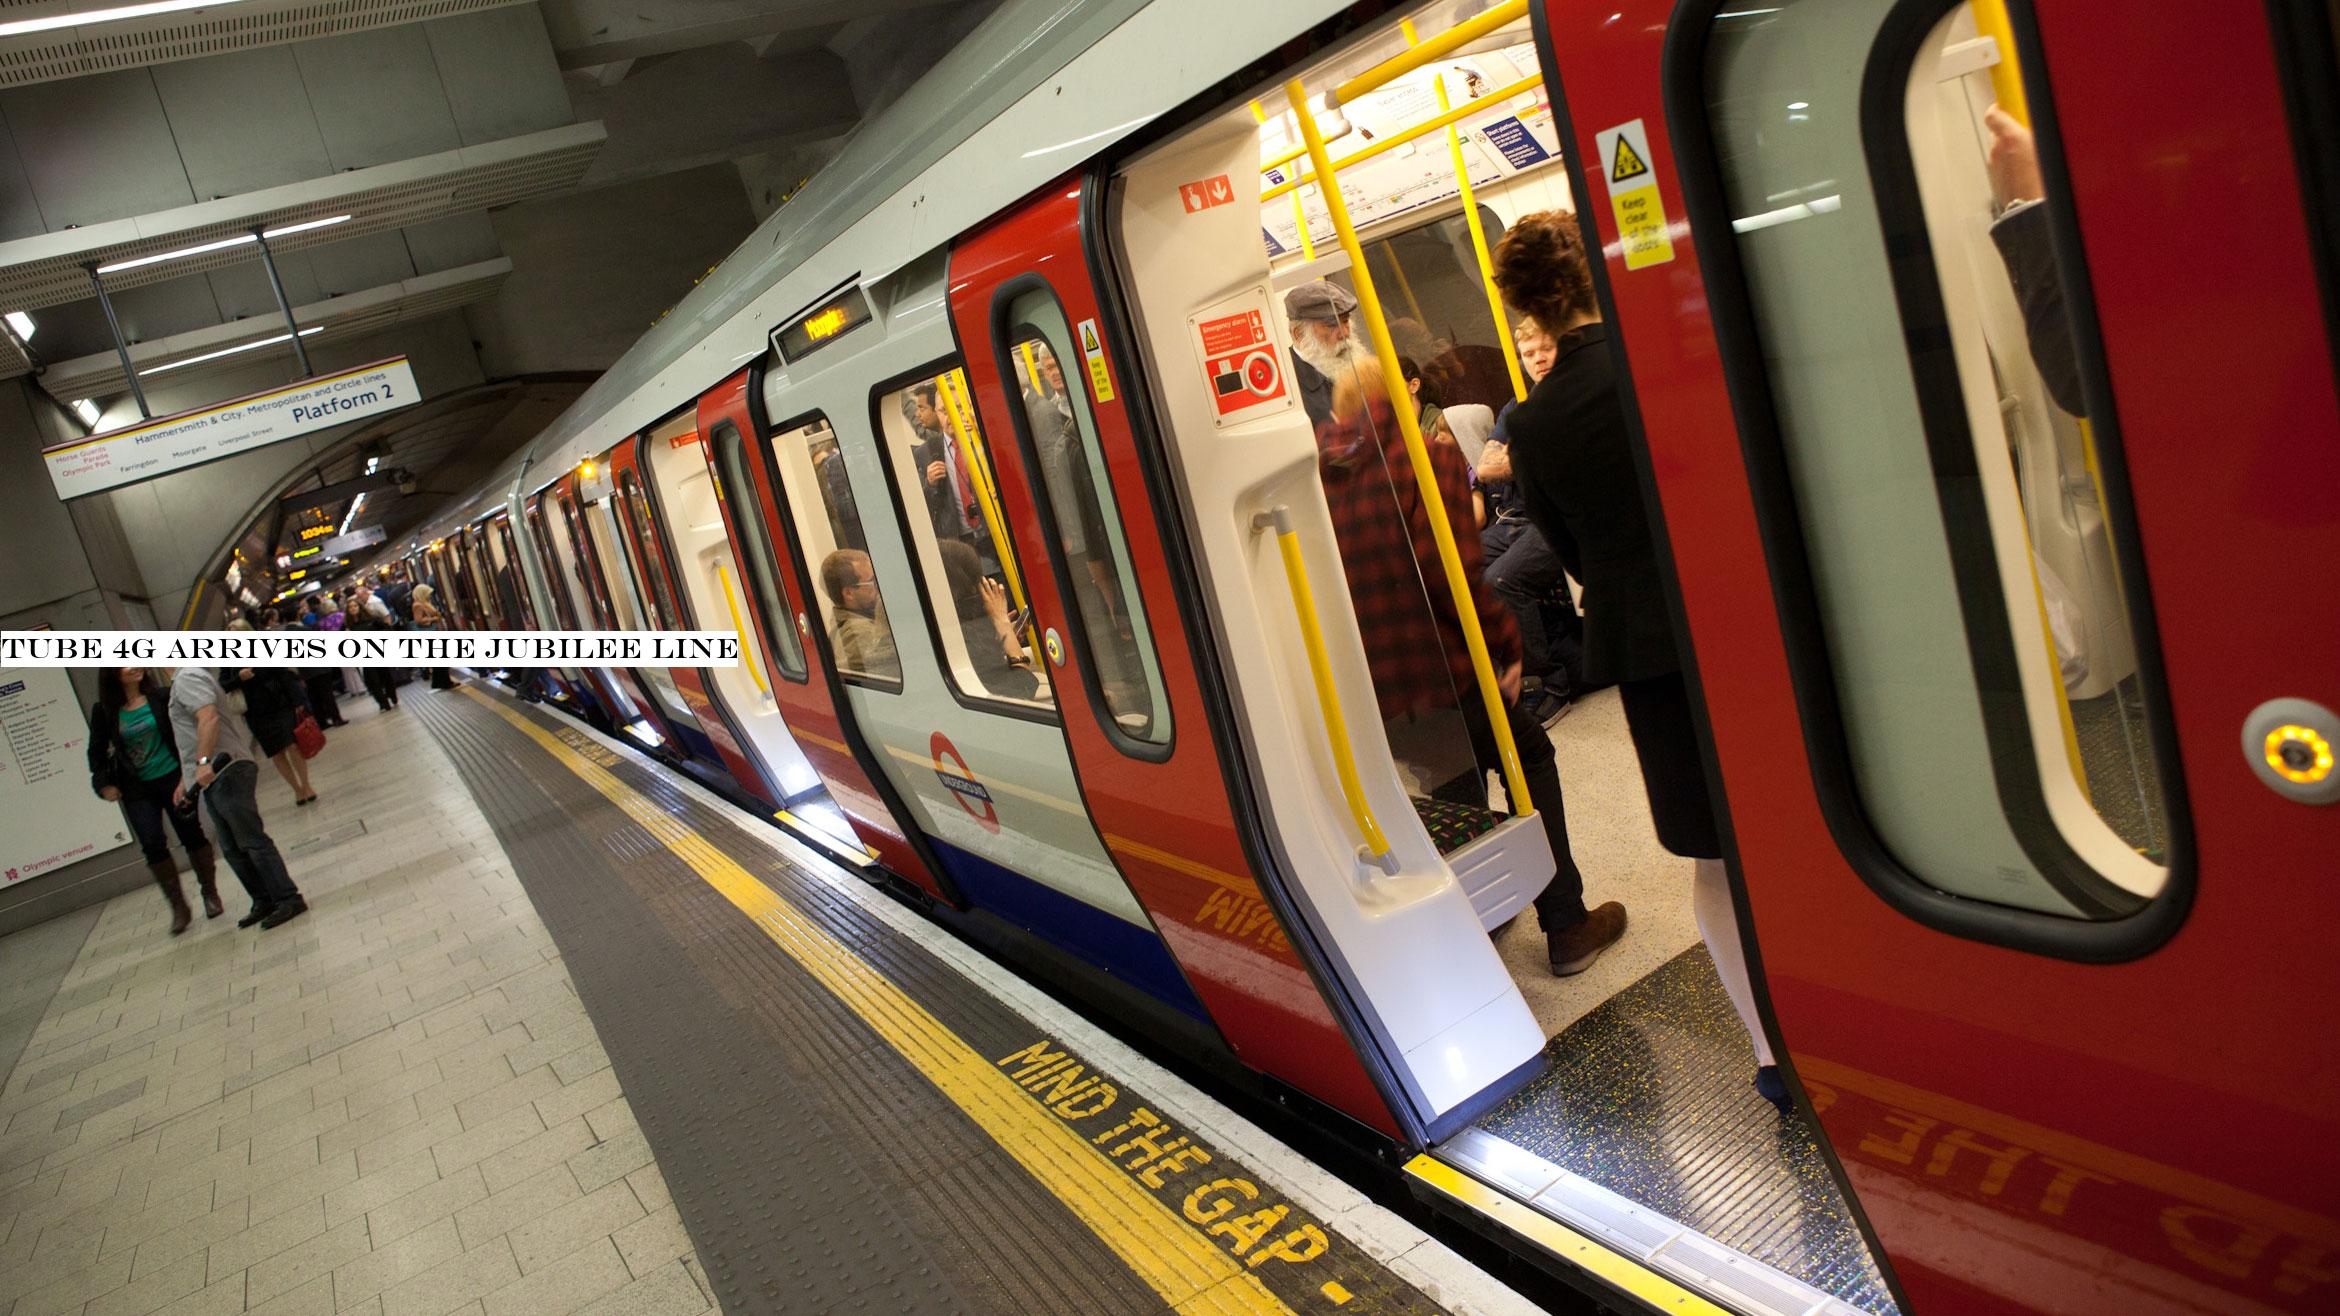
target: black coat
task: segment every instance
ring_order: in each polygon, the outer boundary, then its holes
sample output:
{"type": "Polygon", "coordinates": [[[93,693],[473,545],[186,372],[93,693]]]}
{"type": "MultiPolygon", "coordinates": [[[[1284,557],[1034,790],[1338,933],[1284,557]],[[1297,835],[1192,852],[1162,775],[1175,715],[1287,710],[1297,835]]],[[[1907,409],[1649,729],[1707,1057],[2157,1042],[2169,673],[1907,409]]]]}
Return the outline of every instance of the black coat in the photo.
{"type": "MultiPolygon", "coordinates": [[[[139,784],[137,776],[123,757],[124,749],[117,712],[101,702],[92,706],[89,716],[90,733],[86,747],[93,794],[101,793],[104,787],[112,786],[127,793],[139,784]]],[[[170,750],[174,758],[179,757],[169,711],[168,688],[148,697],[163,746],[170,750]]]]}
{"type": "Polygon", "coordinates": [[[1603,326],[1596,323],[1560,335],[1554,368],[1507,418],[1513,472],[1529,516],[1582,587],[1586,678],[1597,684],[1660,677],[1680,668],[1662,577],[1603,326]]]}

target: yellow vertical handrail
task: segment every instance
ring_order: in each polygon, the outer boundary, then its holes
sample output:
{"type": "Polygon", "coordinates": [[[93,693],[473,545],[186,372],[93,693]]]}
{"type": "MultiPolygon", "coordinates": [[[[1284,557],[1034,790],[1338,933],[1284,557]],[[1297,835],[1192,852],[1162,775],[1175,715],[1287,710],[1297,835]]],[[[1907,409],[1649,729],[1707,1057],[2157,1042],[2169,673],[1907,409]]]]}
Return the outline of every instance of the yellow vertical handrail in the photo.
{"type": "MultiPolygon", "coordinates": [[[[1292,207],[1304,261],[1314,261],[1315,253],[1302,198],[1296,190],[1291,195],[1292,207]]],[[[1250,107],[1257,123],[1263,125],[1268,121],[1264,108],[1257,99],[1250,101],[1250,107]]]]}
{"type": "MultiPolygon", "coordinates": [[[[1528,388],[1503,299],[1493,277],[1491,254],[1480,217],[1458,126],[1450,123],[1446,129],[1452,166],[1458,182],[1464,216],[1516,400],[1526,400],[1528,388]]],[[[1442,69],[1434,72],[1433,80],[1436,102],[1441,113],[1451,109],[1442,69]]],[[[1402,29],[1410,46],[1419,43],[1411,19],[1403,21],[1402,29]]]]}
{"type": "Polygon", "coordinates": [[[761,670],[760,650],[751,644],[745,629],[737,598],[728,573],[723,564],[719,561],[715,565],[716,575],[723,592],[736,634],[740,642],[743,662],[749,669],[760,691],[768,698],[773,694],[761,670]]]}
{"type": "Polygon", "coordinates": [[[988,467],[981,462],[967,420],[962,416],[953,378],[958,372],[954,370],[936,378],[936,384],[943,398],[968,479],[975,484],[978,506],[1001,560],[1001,566],[1018,610],[1029,606],[1011,545],[1006,534],[1003,515],[998,505],[996,491],[990,480],[988,467]]]}
{"type": "Polygon", "coordinates": [[[1365,794],[1324,640],[1313,592],[1299,541],[1286,507],[1279,504],[1272,512],[1254,514],[1253,530],[1273,529],[1277,540],[1337,776],[1347,806],[1364,841],[1363,848],[1376,861],[1389,854],[1391,847],[1365,794]]]}
{"type": "Polygon", "coordinates": [[[1970,8],[1981,36],[1991,39],[1997,44],[1999,56],[1990,73],[1995,98],[2002,109],[2028,128],[2031,121],[2026,93],[2022,83],[2010,17],[2003,0],[1971,0],[1970,8]]]}
{"type": "MultiPolygon", "coordinates": [[[[1391,409],[1397,419],[1489,723],[1497,747],[1508,798],[1515,816],[1530,816],[1535,810],[1526,788],[1506,706],[1491,665],[1482,628],[1415,407],[1401,405],[1393,395],[1391,409]]],[[[1382,307],[1337,182],[1337,172],[1312,115],[1308,112],[1304,85],[1296,78],[1287,83],[1286,94],[1299,122],[1315,172],[1339,241],[1351,262],[1355,292],[1367,322],[1387,388],[1402,394],[1404,386],[1395,348],[1382,307]]]]}

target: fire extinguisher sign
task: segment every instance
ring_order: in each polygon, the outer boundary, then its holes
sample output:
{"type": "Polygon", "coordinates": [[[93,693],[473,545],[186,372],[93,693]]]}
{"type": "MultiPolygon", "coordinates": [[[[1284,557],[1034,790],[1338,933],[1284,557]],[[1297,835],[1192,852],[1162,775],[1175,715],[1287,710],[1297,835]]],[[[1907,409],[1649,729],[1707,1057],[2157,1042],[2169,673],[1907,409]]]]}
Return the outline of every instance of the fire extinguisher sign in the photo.
{"type": "Polygon", "coordinates": [[[1190,326],[1220,426],[1256,418],[1261,407],[1289,408],[1290,401],[1281,351],[1270,328],[1268,299],[1265,287],[1255,287],[1190,319],[1190,326]]]}

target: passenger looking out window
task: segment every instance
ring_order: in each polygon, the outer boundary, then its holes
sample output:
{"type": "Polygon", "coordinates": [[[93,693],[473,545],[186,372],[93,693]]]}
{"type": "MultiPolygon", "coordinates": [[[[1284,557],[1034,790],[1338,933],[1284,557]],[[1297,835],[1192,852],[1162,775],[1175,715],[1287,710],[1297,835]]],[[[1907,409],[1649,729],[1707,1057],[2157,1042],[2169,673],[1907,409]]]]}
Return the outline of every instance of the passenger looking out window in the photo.
{"type": "Polygon", "coordinates": [[[831,635],[837,663],[842,670],[889,679],[900,678],[899,657],[868,553],[855,549],[838,549],[825,556],[821,566],[822,587],[836,610],[831,635]]]}
{"type": "Polygon", "coordinates": [[[1525,310],[1553,341],[1555,364],[1510,417],[1512,465],[1528,518],[1583,587],[1587,680],[1617,684],[1660,843],[1670,852],[1693,860],[1693,911],[1727,993],[1750,1036],[1758,1066],[1753,1084],[1783,1110],[1789,1100],[1758,1018],[1656,553],[1577,215],[1549,210],[1518,219],[1495,250],[1495,276],[1506,301],[1525,310]]]}

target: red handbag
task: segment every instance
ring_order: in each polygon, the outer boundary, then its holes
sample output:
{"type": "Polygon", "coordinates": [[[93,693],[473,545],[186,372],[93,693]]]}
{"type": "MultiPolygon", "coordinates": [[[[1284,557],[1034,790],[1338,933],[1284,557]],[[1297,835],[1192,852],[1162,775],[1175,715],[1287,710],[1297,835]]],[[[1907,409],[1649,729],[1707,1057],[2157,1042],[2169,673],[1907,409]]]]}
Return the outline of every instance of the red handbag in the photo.
{"type": "Polygon", "coordinates": [[[296,745],[305,759],[313,759],[321,753],[327,744],[327,738],[309,711],[303,708],[300,712],[294,728],[296,745]]]}

